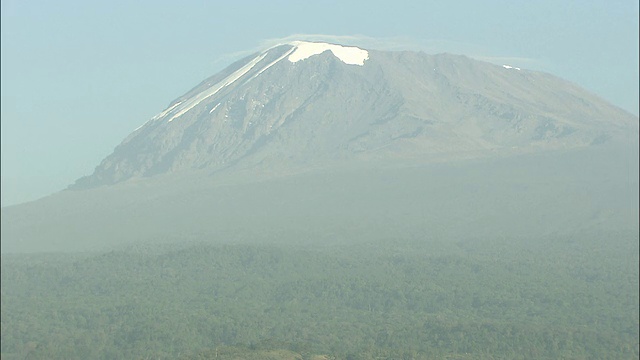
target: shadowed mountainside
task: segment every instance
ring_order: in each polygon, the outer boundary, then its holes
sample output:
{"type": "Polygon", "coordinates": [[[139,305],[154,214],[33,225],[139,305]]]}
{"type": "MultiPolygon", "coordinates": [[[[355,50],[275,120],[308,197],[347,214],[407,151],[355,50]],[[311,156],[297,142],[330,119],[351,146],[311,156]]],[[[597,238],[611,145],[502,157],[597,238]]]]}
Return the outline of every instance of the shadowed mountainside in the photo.
{"type": "Polygon", "coordinates": [[[206,173],[191,172],[181,176],[165,176],[79,191],[64,191],[38,201],[2,209],[2,252],[39,251],[81,251],[106,249],[132,242],[164,242],[204,240],[216,243],[252,242],[303,243],[307,241],[350,242],[365,238],[414,238],[428,235],[454,239],[513,235],[534,237],[557,233],[617,230],[638,231],[638,156],[628,149],[611,149],[597,147],[586,150],[559,151],[494,159],[479,159],[417,166],[397,165],[364,166],[327,169],[257,181],[264,173],[212,178],[206,173]]]}

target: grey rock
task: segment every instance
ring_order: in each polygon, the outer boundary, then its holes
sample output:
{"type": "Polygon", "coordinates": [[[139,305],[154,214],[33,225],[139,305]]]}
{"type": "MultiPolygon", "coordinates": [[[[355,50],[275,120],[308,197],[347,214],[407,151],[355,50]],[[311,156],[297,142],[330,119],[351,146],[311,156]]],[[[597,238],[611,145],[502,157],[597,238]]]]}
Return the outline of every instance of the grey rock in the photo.
{"type": "Polygon", "coordinates": [[[292,45],[282,45],[245,58],[203,82],[176,100],[162,113],[131,134],[95,170],[93,174],[78,180],[70,189],[88,188],[138,178],[205,168],[211,173],[240,171],[260,167],[275,172],[296,172],[347,161],[436,161],[514,153],[582,147],[605,142],[638,141],[638,119],[575,85],[545,73],[503,67],[452,54],[427,55],[423,53],[371,51],[363,66],[345,64],[329,51],[293,63],[282,57],[292,50],[292,45]],[[256,65],[229,84],[229,76],[253,61],[256,65]],[[180,108],[196,103],[187,110],[180,108]]]}

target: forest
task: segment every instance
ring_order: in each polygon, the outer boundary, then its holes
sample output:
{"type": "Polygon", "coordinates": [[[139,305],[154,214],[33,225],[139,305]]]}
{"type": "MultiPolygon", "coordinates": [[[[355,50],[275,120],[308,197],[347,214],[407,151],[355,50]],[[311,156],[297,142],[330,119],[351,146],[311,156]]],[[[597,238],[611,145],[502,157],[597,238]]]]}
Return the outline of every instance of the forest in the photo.
{"type": "Polygon", "coordinates": [[[3,254],[1,261],[1,358],[7,359],[371,359],[630,359],[639,357],[638,234],[609,232],[544,237],[441,239],[424,236],[376,240],[358,239],[342,244],[289,245],[252,242],[228,244],[206,241],[161,245],[139,245],[102,253],[50,254],[3,254]]]}

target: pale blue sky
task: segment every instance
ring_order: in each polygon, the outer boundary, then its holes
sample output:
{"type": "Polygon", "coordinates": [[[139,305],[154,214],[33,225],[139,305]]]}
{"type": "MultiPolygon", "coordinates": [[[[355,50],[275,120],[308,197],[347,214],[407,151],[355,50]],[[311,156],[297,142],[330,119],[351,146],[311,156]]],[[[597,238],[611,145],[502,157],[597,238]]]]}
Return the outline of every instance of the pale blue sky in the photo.
{"type": "Polygon", "coordinates": [[[505,58],[514,66],[545,71],[575,82],[632,113],[638,115],[638,0],[572,1],[333,1],[132,1],[91,2],[75,0],[44,1],[1,0],[1,169],[3,206],[33,200],[60,190],[84,175],[90,174],[98,163],[135,128],[166,107],[168,103],[245,53],[272,39],[298,34],[357,36],[352,42],[387,48],[413,48],[431,53],[446,52],[460,53],[484,59],[505,58]]]}

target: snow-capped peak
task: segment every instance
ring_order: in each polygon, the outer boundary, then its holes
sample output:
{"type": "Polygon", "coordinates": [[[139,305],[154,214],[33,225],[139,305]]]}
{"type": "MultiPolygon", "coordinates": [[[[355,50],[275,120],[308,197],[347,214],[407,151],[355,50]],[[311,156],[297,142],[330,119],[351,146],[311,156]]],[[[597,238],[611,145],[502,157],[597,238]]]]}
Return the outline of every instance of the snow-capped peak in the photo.
{"type": "Polygon", "coordinates": [[[346,64],[363,66],[365,60],[369,59],[368,51],[355,47],[351,47],[319,42],[293,41],[295,42],[288,43],[296,48],[293,53],[289,55],[288,60],[294,63],[322,53],[328,50],[332,52],[336,57],[346,64]]]}
{"type": "MultiPolygon", "coordinates": [[[[275,64],[287,57],[290,62],[294,63],[322,53],[328,50],[332,52],[337,58],[346,64],[363,66],[365,61],[369,59],[368,51],[356,47],[339,45],[320,42],[295,41],[285,44],[279,44],[270,48],[259,54],[249,62],[232,73],[222,80],[190,98],[175,104],[152,118],[150,121],[168,118],[166,122],[170,122],[180,117],[205,100],[215,95],[221,90],[237,81],[253,70],[254,74],[249,81],[255,78],[275,64]],[[267,65],[263,64],[262,61],[272,49],[282,45],[288,45],[293,47],[267,65]]],[[[213,112],[214,108],[209,113],[213,112]]]]}

